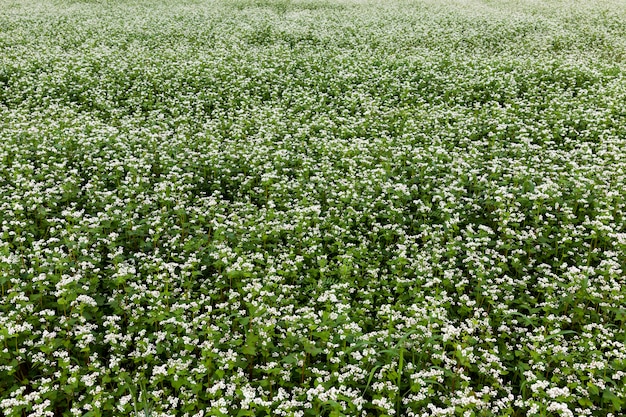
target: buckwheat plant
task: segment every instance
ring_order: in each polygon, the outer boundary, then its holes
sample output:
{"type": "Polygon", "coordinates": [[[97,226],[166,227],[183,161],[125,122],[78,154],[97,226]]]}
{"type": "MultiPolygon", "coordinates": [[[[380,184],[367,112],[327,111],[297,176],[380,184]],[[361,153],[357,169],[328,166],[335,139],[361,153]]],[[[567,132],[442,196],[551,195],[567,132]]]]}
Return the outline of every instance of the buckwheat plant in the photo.
{"type": "Polygon", "coordinates": [[[615,417],[626,414],[626,6],[621,1],[527,0],[109,0],[0,0],[0,415],[9,417],[202,416],[312,416],[615,417]]]}

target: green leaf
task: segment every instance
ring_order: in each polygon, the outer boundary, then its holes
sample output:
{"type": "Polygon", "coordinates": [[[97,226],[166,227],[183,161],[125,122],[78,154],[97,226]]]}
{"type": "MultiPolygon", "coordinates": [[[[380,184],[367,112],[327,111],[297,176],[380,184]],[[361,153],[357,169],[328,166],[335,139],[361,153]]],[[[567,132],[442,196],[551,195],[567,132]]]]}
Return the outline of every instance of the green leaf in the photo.
{"type": "Polygon", "coordinates": [[[248,343],[242,348],[242,352],[243,354],[252,356],[256,355],[256,347],[252,344],[248,343]]]}
{"type": "Polygon", "coordinates": [[[370,385],[373,378],[374,374],[378,368],[379,369],[382,366],[378,365],[371,369],[366,386],[363,392],[363,396],[365,394],[370,385]]]}
{"type": "Polygon", "coordinates": [[[172,387],[173,387],[178,390],[179,389],[183,386],[185,381],[182,378],[174,379],[172,377],[171,382],[172,387]]]}
{"type": "Polygon", "coordinates": [[[610,401],[612,404],[614,409],[618,411],[621,411],[623,403],[624,400],[617,396],[609,390],[605,390],[602,397],[604,401],[610,401]]]}
{"type": "Polygon", "coordinates": [[[295,355],[294,354],[290,354],[283,358],[283,362],[288,364],[292,364],[297,362],[297,359],[295,355]]]}
{"type": "Polygon", "coordinates": [[[572,330],[565,330],[557,333],[552,334],[546,337],[544,340],[547,341],[556,337],[556,336],[568,334],[577,334],[577,332],[572,330]]]}
{"type": "Polygon", "coordinates": [[[319,348],[316,347],[315,343],[307,342],[305,342],[304,348],[305,352],[313,356],[315,356],[322,352],[323,350],[319,348]]]}

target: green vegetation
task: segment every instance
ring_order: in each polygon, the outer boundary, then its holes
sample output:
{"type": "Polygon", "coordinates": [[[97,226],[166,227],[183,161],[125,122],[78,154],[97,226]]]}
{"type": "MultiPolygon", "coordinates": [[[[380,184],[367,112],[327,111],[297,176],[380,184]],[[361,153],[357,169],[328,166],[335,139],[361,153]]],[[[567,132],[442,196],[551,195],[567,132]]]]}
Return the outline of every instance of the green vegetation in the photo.
{"type": "Polygon", "coordinates": [[[621,1],[445,0],[228,0],[108,1],[0,0],[0,416],[464,416],[618,416],[626,414],[626,8],[621,1]]]}

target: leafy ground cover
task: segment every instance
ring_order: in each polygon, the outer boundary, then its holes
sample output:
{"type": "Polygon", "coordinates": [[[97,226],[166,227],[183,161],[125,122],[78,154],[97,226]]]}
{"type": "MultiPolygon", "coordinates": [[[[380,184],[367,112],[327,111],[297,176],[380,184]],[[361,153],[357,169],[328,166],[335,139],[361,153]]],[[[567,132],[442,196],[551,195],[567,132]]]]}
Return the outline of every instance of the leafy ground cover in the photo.
{"type": "Polygon", "coordinates": [[[0,414],[6,416],[565,416],[618,416],[626,414],[626,76],[626,6],[620,2],[435,0],[372,2],[354,0],[110,1],[0,0],[0,414]]]}

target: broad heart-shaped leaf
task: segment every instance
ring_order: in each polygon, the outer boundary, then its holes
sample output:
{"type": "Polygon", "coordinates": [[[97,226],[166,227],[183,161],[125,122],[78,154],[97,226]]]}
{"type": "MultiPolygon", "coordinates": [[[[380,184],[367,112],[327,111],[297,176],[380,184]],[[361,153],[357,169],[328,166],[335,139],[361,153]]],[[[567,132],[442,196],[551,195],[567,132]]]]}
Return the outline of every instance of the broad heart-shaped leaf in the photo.
{"type": "Polygon", "coordinates": [[[592,395],[598,395],[600,391],[599,392],[599,388],[592,383],[591,382],[587,382],[587,386],[588,392],[592,395]]]}
{"type": "Polygon", "coordinates": [[[254,356],[256,353],[256,347],[252,344],[247,343],[242,349],[242,353],[246,354],[244,355],[249,355],[254,356]]]}
{"type": "Polygon", "coordinates": [[[321,349],[316,347],[315,343],[309,341],[305,342],[304,347],[305,352],[313,356],[315,356],[319,354],[324,350],[321,349]]]}
{"type": "Polygon", "coordinates": [[[294,354],[290,354],[290,355],[285,356],[282,361],[283,362],[288,364],[292,363],[296,363],[298,359],[297,358],[294,354]]]}
{"type": "Polygon", "coordinates": [[[175,379],[172,378],[171,381],[171,385],[176,389],[178,389],[184,384],[185,380],[181,378],[175,379]]]}
{"type": "Polygon", "coordinates": [[[246,354],[247,355],[255,355],[256,353],[256,347],[258,340],[258,335],[249,333],[246,338],[246,341],[242,349],[242,353],[246,354]]]}
{"type": "Polygon", "coordinates": [[[609,390],[605,390],[603,394],[603,399],[606,401],[610,401],[615,409],[615,410],[620,411],[621,411],[624,400],[617,396],[612,392],[609,390]]]}

